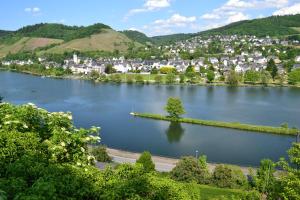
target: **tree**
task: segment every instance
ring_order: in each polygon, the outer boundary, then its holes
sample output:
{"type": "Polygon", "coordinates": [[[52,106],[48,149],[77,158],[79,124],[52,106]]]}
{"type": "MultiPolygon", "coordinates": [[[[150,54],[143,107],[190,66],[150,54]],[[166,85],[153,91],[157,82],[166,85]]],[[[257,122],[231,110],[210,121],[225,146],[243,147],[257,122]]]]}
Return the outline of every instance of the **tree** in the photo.
{"type": "Polygon", "coordinates": [[[108,154],[106,148],[107,147],[102,145],[100,146],[94,147],[92,150],[92,154],[98,162],[111,162],[112,160],[112,159],[108,154]]]}
{"type": "Polygon", "coordinates": [[[261,73],[261,83],[264,85],[268,85],[269,82],[271,78],[271,76],[269,72],[265,70],[264,69],[261,73]]]}
{"type": "Polygon", "coordinates": [[[180,74],[179,77],[180,81],[178,82],[182,83],[185,83],[185,75],[184,74],[180,74]]]}
{"type": "Polygon", "coordinates": [[[274,80],[277,75],[278,71],[278,69],[273,59],[270,59],[267,64],[267,66],[266,70],[270,72],[273,79],[274,80]]]}
{"type": "Polygon", "coordinates": [[[179,98],[176,98],[170,97],[168,100],[167,104],[165,108],[165,110],[169,113],[169,117],[173,118],[174,119],[179,119],[179,116],[185,114],[185,111],[181,101],[179,98]]]}
{"type": "Polygon", "coordinates": [[[292,147],[288,150],[289,159],[288,163],[283,157],[278,164],[278,165],[282,167],[282,169],[286,171],[287,173],[282,176],[280,180],[280,192],[279,196],[283,199],[293,199],[298,200],[300,196],[300,143],[293,143],[292,147]]]}
{"type": "Polygon", "coordinates": [[[111,64],[107,64],[105,68],[105,73],[107,74],[111,74],[116,72],[116,71],[111,64]]]}
{"type": "Polygon", "coordinates": [[[90,74],[91,79],[95,80],[99,78],[100,76],[99,72],[98,72],[94,70],[92,70],[90,74]]]}
{"type": "Polygon", "coordinates": [[[239,78],[237,73],[233,70],[232,69],[228,75],[227,74],[227,78],[226,82],[230,85],[233,86],[237,86],[239,82],[239,78]]]}
{"type": "Polygon", "coordinates": [[[253,84],[259,81],[260,81],[261,77],[259,72],[253,70],[249,70],[245,72],[244,77],[244,82],[247,83],[253,83],[253,84]]]}
{"type": "Polygon", "coordinates": [[[151,172],[155,170],[155,165],[152,160],[150,152],[146,151],[145,152],[144,151],[136,162],[137,163],[142,164],[143,167],[146,173],[151,172]]]}
{"type": "Polygon", "coordinates": [[[274,192],[275,188],[275,179],[274,175],[275,171],[275,163],[272,161],[268,159],[265,159],[260,162],[260,166],[258,170],[257,169],[257,174],[255,178],[254,177],[256,188],[261,192],[269,196],[274,192]]]}
{"type": "Polygon", "coordinates": [[[300,83],[300,69],[295,69],[297,70],[294,70],[288,74],[288,80],[289,84],[296,85],[294,84],[300,83]]]}
{"type": "Polygon", "coordinates": [[[207,80],[210,84],[215,78],[215,75],[213,71],[209,70],[207,72],[207,80]]]}
{"type": "Polygon", "coordinates": [[[169,84],[174,84],[176,80],[176,75],[173,73],[168,73],[166,76],[166,83],[169,84]]]}
{"type": "Polygon", "coordinates": [[[182,157],[176,165],[171,172],[171,178],[177,181],[191,182],[204,183],[208,183],[209,180],[207,178],[207,173],[206,169],[202,169],[199,163],[196,158],[192,157],[182,157]]]}

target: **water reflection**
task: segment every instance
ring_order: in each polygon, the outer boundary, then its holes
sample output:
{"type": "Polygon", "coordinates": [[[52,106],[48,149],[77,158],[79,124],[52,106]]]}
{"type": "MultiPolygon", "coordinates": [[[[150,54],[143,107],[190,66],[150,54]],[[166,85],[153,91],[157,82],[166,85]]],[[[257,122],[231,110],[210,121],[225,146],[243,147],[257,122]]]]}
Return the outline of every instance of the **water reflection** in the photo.
{"type": "Polygon", "coordinates": [[[171,122],[167,130],[166,129],[166,133],[169,143],[176,143],[180,142],[181,139],[183,135],[185,130],[182,127],[180,123],[176,122],[171,122]]]}

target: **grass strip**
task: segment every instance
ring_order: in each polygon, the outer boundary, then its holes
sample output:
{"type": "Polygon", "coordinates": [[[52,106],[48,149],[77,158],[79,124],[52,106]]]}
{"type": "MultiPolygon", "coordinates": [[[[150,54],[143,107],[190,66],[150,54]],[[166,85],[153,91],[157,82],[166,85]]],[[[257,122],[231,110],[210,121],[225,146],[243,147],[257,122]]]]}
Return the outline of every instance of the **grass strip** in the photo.
{"type": "Polygon", "coordinates": [[[236,122],[225,122],[217,121],[205,120],[188,118],[184,118],[174,119],[169,117],[156,114],[142,113],[132,113],[132,115],[137,117],[146,118],[157,120],[172,121],[183,123],[202,125],[209,126],[219,127],[224,128],[228,128],[241,130],[257,132],[269,133],[283,135],[296,135],[299,133],[299,129],[295,129],[279,127],[266,126],[258,125],[244,124],[236,122]]]}

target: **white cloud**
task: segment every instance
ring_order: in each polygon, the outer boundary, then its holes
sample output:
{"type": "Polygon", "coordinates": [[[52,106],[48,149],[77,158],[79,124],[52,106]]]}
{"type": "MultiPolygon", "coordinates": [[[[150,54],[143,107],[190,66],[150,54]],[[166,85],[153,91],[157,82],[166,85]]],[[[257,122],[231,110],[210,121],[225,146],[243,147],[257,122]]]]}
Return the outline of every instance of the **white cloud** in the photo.
{"type": "Polygon", "coordinates": [[[220,19],[220,15],[216,14],[211,13],[213,14],[208,13],[201,16],[202,19],[210,20],[213,20],[220,19]]]}
{"type": "Polygon", "coordinates": [[[40,8],[36,7],[34,7],[33,9],[32,7],[32,12],[40,12],[40,8]]]}
{"type": "Polygon", "coordinates": [[[296,3],[296,4],[286,7],[284,7],[274,12],[273,15],[287,15],[300,14],[300,3],[296,3]]]}
{"type": "Polygon", "coordinates": [[[24,11],[27,12],[31,12],[33,10],[30,8],[25,8],[24,11]]]}
{"type": "Polygon", "coordinates": [[[184,27],[196,21],[196,17],[195,16],[189,17],[184,16],[177,14],[173,14],[169,19],[163,20],[162,19],[158,20],[155,21],[154,24],[157,25],[165,27],[184,27]]]}
{"type": "Polygon", "coordinates": [[[174,33],[174,29],[180,28],[193,29],[198,29],[198,27],[196,24],[197,18],[194,16],[189,17],[180,15],[181,14],[173,14],[170,18],[166,19],[160,19],[156,20],[152,23],[148,25],[143,26],[143,30],[147,32],[148,32],[149,35],[163,35],[170,34],[174,33]]]}
{"type": "Polygon", "coordinates": [[[146,0],[142,8],[138,8],[130,10],[125,16],[123,20],[126,21],[129,17],[139,13],[155,11],[165,8],[170,7],[171,5],[171,0],[146,0]]]}
{"type": "Polygon", "coordinates": [[[236,22],[249,19],[250,18],[249,16],[242,13],[243,12],[239,12],[232,15],[229,15],[228,19],[227,20],[228,25],[230,23],[236,22]]]}
{"type": "Polygon", "coordinates": [[[145,8],[149,10],[153,10],[158,9],[165,8],[170,6],[170,0],[147,0],[145,4],[144,5],[145,8]]]}
{"type": "Polygon", "coordinates": [[[38,7],[34,7],[30,8],[32,7],[28,7],[24,9],[24,11],[31,14],[36,15],[40,14],[41,9],[38,7]]]}

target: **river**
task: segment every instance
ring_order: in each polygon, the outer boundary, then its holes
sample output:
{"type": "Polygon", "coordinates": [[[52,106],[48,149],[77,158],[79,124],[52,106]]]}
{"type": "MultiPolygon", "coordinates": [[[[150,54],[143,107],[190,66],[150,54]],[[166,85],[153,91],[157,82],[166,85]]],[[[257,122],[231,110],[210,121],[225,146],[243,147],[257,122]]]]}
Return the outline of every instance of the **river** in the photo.
{"type": "Polygon", "coordinates": [[[6,101],[16,104],[22,104],[31,102],[50,111],[72,111],[76,127],[101,126],[101,142],[112,148],[137,152],[147,150],[156,155],[178,158],[185,155],[195,155],[196,150],[201,154],[205,154],[210,162],[235,164],[247,166],[257,166],[262,158],[269,158],[276,161],[281,157],[286,156],[286,151],[297,138],[290,136],[284,136],[227,129],[185,124],[177,124],[168,122],[137,118],[132,117],[129,113],[133,111],[138,112],[146,112],[160,114],[165,114],[164,107],[168,97],[172,96],[181,98],[187,113],[186,117],[264,125],[279,126],[286,121],[290,127],[300,127],[300,88],[248,87],[234,87],[218,86],[214,87],[204,86],[133,85],[108,83],[102,84],[96,84],[90,81],[45,78],[12,72],[0,71],[0,95],[4,96],[6,101]]]}

